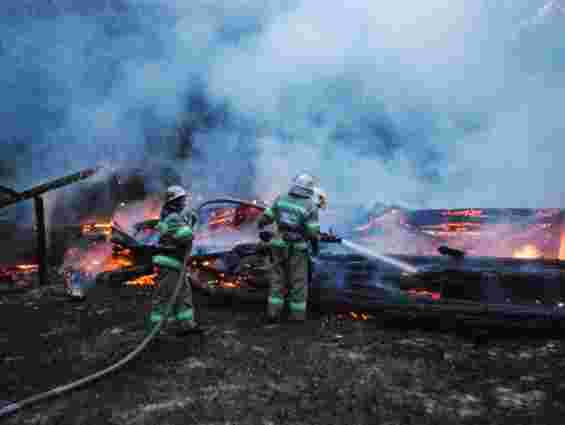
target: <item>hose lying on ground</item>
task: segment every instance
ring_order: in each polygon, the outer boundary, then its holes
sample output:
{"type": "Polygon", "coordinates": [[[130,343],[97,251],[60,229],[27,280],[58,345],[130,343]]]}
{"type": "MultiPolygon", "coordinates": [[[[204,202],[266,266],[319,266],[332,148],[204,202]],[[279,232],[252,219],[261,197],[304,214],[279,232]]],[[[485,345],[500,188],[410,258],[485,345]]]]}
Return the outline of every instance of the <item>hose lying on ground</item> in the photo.
{"type": "MultiPolygon", "coordinates": [[[[60,395],[103,377],[113,372],[127,364],[141,352],[151,341],[158,333],[167,321],[168,314],[170,313],[182,286],[185,282],[186,270],[186,266],[181,272],[178,282],[167,306],[165,318],[156,324],[151,331],[136,348],[119,361],[102,370],[65,385],[59,386],[47,391],[7,405],[0,408],[0,417],[15,413],[23,408],[47,399],[48,398],[60,395]]],[[[185,265],[190,257],[190,251],[187,251],[184,260],[185,265]]]]}

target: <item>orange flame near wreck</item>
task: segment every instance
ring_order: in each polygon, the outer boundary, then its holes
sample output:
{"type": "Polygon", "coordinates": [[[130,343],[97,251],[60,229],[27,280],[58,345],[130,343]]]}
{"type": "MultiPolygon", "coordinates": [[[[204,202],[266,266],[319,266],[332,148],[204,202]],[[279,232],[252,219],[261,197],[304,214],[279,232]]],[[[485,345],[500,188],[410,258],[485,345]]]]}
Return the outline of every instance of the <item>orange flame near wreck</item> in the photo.
{"type": "Polygon", "coordinates": [[[83,224],[81,227],[81,231],[83,235],[93,233],[97,233],[99,232],[107,236],[111,234],[113,223],[111,222],[109,223],[91,223],[83,224]]]}
{"type": "Polygon", "coordinates": [[[560,238],[560,245],[559,249],[558,258],[560,260],[565,261],[565,231],[562,231],[560,238]]]}
{"type": "Polygon", "coordinates": [[[105,242],[91,245],[85,252],[76,248],[72,248],[67,251],[65,255],[64,268],[68,268],[77,269],[87,273],[91,273],[96,274],[102,272],[114,271],[121,268],[133,266],[133,262],[127,256],[121,255],[113,255],[112,246],[109,242],[105,242]]]}
{"type": "Polygon", "coordinates": [[[16,267],[19,271],[26,272],[34,272],[38,270],[38,265],[34,264],[20,264],[22,265],[17,265],[16,267]]]}
{"type": "Polygon", "coordinates": [[[350,316],[355,320],[367,320],[369,319],[369,315],[366,313],[362,313],[350,312],[350,316]]]}
{"type": "Polygon", "coordinates": [[[524,259],[534,259],[542,257],[542,253],[538,250],[536,246],[531,244],[528,244],[518,249],[513,252],[513,258],[524,259]]]}
{"type": "Polygon", "coordinates": [[[126,282],[126,285],[135,286],[152,286],[156,284],[155,279],[157,277],[157,273],[153,273],[155,274],[141,276],[135,279],[130,280],[126,282]]]}

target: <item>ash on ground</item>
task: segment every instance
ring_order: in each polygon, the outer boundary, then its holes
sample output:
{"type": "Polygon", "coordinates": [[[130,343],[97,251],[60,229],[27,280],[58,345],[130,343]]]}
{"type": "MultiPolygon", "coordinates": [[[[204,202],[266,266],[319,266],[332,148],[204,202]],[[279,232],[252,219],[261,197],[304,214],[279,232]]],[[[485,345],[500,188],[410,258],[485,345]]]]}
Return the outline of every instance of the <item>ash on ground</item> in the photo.
{"type": "MultiPolygon", "coordinates": [[[[189,336],[184,341],[160,340],[152,343],[137,359],[120,371],[83,388],[28,408],[6,419],[7,424],[235,424],[473,424],[528,423],[561,424],[565,413],[565,343],[555,337],[538,338],[533,334],[503,338],[498,334],[480,342],[454,331],[442,332],[418,327],[418,322],[399,324],[386,322],[384,317],[371,316],[366,320],[355,320],[353,316],[313,313],[305,324],[266,325],[263,320],[263,306],[256,304],[218,304],[203,295],[196,295],[198,319],[210,330],[205,337],[189,336]]],[[[118,288],[98,287],[81,303],[69,301],[61,284],[0,297],[0,375],[4,378],[0,390],[0,401],[16,401],[90,374],[120,359],[134,348],[144,337],[144,318],[150,306],[152,289],[127,286],[118,288]]]]}

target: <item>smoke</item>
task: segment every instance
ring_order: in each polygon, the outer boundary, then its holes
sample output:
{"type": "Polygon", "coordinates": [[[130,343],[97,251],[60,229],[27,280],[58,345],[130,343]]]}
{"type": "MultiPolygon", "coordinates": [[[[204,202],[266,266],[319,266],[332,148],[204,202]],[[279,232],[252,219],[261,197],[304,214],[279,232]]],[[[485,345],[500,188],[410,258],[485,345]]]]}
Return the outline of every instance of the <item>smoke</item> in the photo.
{"type": "Polygon", "coordinates": [[[564,149],[562,142],[565,126],[559,112],[565,89],[561,76],[565,66],[562,16],[539,11],[544,2],[533,0],[500,1],[445,0],[378,2],[355,0],[348,2],[238,0],[229,2],[164,0],[110,1],[96,9],[91,2],[56,1],[42,8],[27,2],[9,2],[11,13],[1,17],[0,36],[2,147],[0,184],[22,189],[40,181],[103,162],[119,169],[141,167],[157,180],[152,187],[158,191],[165,183],[160,168],[173,169],[182,182],[205,196],[220,194],[269,196],[286,188],[291,177],[304,169],[319,176],[331,203],[365,204],[378,200],[424,207],[505,207],[564,206],[558,162],[564,149]]]}
{"type": "Polygon", "coordinates": [[[211,76],[210,92],[263,123],[269,135],[259,141],[258,190],[275,191],[285,187],[290,176],[305,169],[319,175],[331,199],[366,204],[375,200],[406,203],[421,207],[517,207],[564,206],[563,192],[557,165],[565,150],[562,143],[565,126],[559,112],[565,89],[562,77],[565,54],[564,19],[532,25],[524,24],[544,4],[532,1],[505,2],[432,0],[424,2],[358,2],[338,3],[302,2],[297,8],[276,18],[257,38],[243,47],[228,49],[217,60],[211,76]]]}
{"type": "MultiPolygon", "coordinates": [[[[232,2],[227,6],[218,6],[214,2],[134,1],[107,1],[94,8],[90,2],[55,1],[39,4],[10,2],[6,5],[11,12],[0,19],[0,64],[3,70],[0,105],[2,156],[0,162],[1,184],[20,190],[50,179],[102,163],[116,170],[144,169],[153,190],[162,190],[170,181],[159,170],[173,170],[180,181],[204,194],[221,192],[235,193],[249,191],[248,181],[252,178],[253,133],[235,111],[228,111],[223,104],[206,96],[205,89],[209,63],[219,50],[260,29],[262,20],[271,12],[256,4],[232,2]],[[217,167],[218,157],[229,155],[230,167],[217,167]]],[[[23,214],[30,218],[30,209],[27,205],[23,214]]]]}

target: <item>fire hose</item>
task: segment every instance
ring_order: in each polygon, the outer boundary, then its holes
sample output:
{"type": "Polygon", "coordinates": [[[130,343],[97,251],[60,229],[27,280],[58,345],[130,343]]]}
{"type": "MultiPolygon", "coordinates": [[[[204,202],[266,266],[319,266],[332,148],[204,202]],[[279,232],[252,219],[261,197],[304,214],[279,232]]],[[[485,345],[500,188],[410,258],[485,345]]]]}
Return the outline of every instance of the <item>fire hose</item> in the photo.
{"type": "MultiPolygon", "coordinates": [[[[58,396],[101,378],[119,369],[127,364],[146,348],[146,347],[160,331],[167,319],[180,292],[181,287],[185,283],[186,267],[184,267],[181,273],[176,286],[167,306],[164,319],[156,324],[151,331],[141,342],[137,347],[119,361],[97,372],[67,384],[59,386],[45,392],[29,397],[18,402],[8,404],[0,408],[0,417],[10,415],[24,408],[55,396],[58,396]]],[[[184,264],[186,264],[190,256],[190,251],[187,251],[184,258],[184,264]]]]}
{"type": "MultiPolygon", "coordinates": [[[[323,240],[327,242],[339,243],[363,255],[379,260],[402,270],[403,272],[411,274],[419,271],[417,268],[405,262],[398,260],[387,255],[381,254],[374,251],[363,246],[336,236],[332,233],[322,233],[321,235],[323,240]]],[[[263,242],[268,242],[274,235],[268,231],[260,231],[260,237],[263,242]]],[[[256,267],[257,269],[268,270],[277,266],[285,260],[284,260],[269,265],[265,267],[256,267]]],[[[452,252],[456,250],[448,250],[452,252]]]]}
{"type": "MultiPolygon", "coordinates": [[[[398,260],[387,255],[381,254],[348,240],[343,239],[331,233],[330,234],[322,233],[322,240],[328,242],[341,244],[361,254],[378,260],[398,268],[407,274],[419,273],[419,269],[405,262],[398,260]]],[[[252,268],[257,271],[267,272],[284,263],[288,260],[288,255],[287,256],[278,261],[273,261],[269,264],[265,266],[250,265],[246,265],[248,269],[252,268]]],[[[260,238],[264,243],[268,243],[274,235],[272,232],[266,231],[262,231],[260,234],[260,238]]],[[[262,248],[266,250],[266,246],[262,248]]],[[[449,250],[453,252],[457,250],[449,250]]],[[[247,271],[243,271],[244,275],[247,271]]]]}
{"type": "MultiPolygon", "coordinates": [[[[158,333],[166,322],[182,286],[185,282],[186,270],[186,266],[181,272],[179,279],[172,295],[168,303],[164,319],[156,324],[148,335],[143,339],[139,345],[122,359],[100,371],[64,385],[56,387],[45,392],[29,397],[18,402],[8,404],[5,406],[0,407],[0,417],[10,415],[26,407],[40,402],[52,397],[58,396],[101,378],[119,369],[127,364],[143,351],[158,333]]],[[[369,256],[386,262],[400,268],[406,272],[411,273],[417,272],[416,268],[408,264],[374,252],[347,240],[335,239],[336,242],[341,243],[356,251],[369,256]]],[[[263,269],[270,269],[277,266],[285,260],[282,260],[269,265],[263,269]]],[[[184,265],[188,262],[190,255],[190,251],[187,251],[184,258],[184,265]]]]}

